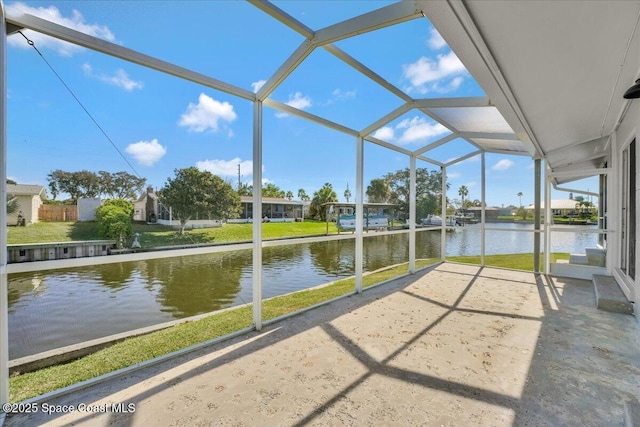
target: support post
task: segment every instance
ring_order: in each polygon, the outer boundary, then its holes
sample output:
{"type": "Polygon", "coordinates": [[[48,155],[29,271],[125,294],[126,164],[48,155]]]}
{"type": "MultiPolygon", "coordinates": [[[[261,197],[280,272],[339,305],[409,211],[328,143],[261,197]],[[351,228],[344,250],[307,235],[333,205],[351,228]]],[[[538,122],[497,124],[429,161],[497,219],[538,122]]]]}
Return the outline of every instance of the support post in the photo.
{"type": "Polygon", "coordinates": [[[539,273],[540,271],[540,240],[541,218],[541,159],[534,159],[534,180],[535,178],[534,187],[534,246],[533,250],[534,254],[534,272],[539,273]]]}
{"type": "Polygon", "coordinates": [[[7,105],[6,70],[6,24],[3,4],[0,0],[0,94],[1,98],[0,119],[0,220],[0,344],[0,404],[9,403],[9,379],[8,324],[8,300],[7,269],[7,208],[6,177],[7,173],[6,164],[6,109],[7,105]]]}
{"type": "Polygon", "coordinates": [[[364,210],[363,206],[364,200],[363,183],[364,139],[358,135],[356,143],[356,210],[355,215],[356,219],[355,224],[355,293],[361,293],[363,286],[363,265],[364,261],[363,238],[364,210]]]}
{"type": "Polygon", "coordinates": [[[410,158],[410,180],[409,213],[409,273],[414,274],[416,270],[416,192],[416,157],[412,155],[410,158]]]}
{"type": "Polygon", "coordinates": [[[253,247],[253,320],[256,330],[260,331],[262,327],[262,220],[262,126],[263,108],[262,101],[254,101],[253,106],[253,211],[252,237],[253,247]]]}
{"type": "Polygon", "coordinates": [[[481,157],[481,257],[480,264],[483,268],[485,265],[485,259],[486,233],[485,229],[486,225],[486,152],[482,150],[481,157]]]}
{"type": "Polygon", "coordinates": [[[441,231],[441,260],[443,263],[446,259],[446,202],[446,189],[447,185],[446,176],[446,167],[442,166],[441,169],[441,178],[442,182],[441,191],[441,222],[442,226],[441,231]]]}
{"type": "Polygon", "coordinates": [[[544,272],[548,275],[550,272],[551,254],[550,255],[551,247],[551,227],[553,219],[551,212],[551,178],[548,169],[545,175],[545,214],[544,239],[544,261],[545,259],[544,268],[544,272]]]}

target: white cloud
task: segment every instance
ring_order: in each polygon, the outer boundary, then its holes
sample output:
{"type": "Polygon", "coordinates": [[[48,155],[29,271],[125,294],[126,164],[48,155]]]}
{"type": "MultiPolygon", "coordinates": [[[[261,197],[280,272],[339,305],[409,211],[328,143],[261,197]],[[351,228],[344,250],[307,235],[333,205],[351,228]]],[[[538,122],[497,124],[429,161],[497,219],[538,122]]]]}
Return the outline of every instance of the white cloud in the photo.
{"type": "Polygon", "coordinates": [[[351,90],[343,91],[337,87],[332,93],[332,97],[325,102],[320,103],[321,106],[327,106],[337,103],[335,102],[348,101],[356,98],[357,92],[356,90],[351,90]]]}
{"type": "Polygon", "coordinates": [[[438,31],[434,28],[430,30],[430,37],[427,43],[432,48],[438,50],[443,48],[448,45],[447,44],[438,31]]]}
{"type": "Polygon", "coordinates": [[[178,123],[181,126],[188,127],[190,131],[203,132],[210,128],[214,132],[218,132],[219,128],[219,122],[222,121],[229,123],[235,120],[237,116],[232,105],[227,102],[220,102],[210,97],[202,92],[199,97],[198,104],[189,103],[187,110],[181,117],[178,123]]]}
{"type": "Polygon", "coordinates": [[[408,118],[395,125],[395,127],[385,126],[377,130],[372,136],[388,142],[395,142],[399,144],[406,144],[426,140],[432,137],[441,135],[450,132],[447,128],[438,123],[429,123],[426,119],[416,116],[410,119],[408,118]],[[401,133],[399,137],[395,137],[397,132],[401,133]]]}
{"type": "Polygon", "coordinates": [[[506,170],[510,168],[514,165],[514,162],[508,159],[502,159],[492,166],[492,170],[497,170],[501,171],[502,170],[506,170]]]}
{"type": "Polygon", "coordinates": [[[386,141],[393,141],[395,137],[394,129],[393,128],[388,126],[384,126],[376,131],[373,135],[376,138],[386,141]]]}
{"type": "Polygon", "coordinates": [[[356,97],[357,91],[355,90],[351,90],[343,91],[338,88],[333,91],[332,95],[336,98],[340,100],[348,100],[353,99],[356,97]]]}
{"type": "Polygon", "coordinates": [[[255,82],[253,82],[251,83],[254,93],[257,93],[260,89],[266,82],[266,80],[259,80],[255,82]]]}
{"type": "Polygon", "coordinates": [[[166,147],[159,144],[157,138],[150,141],[141,141],[131,144],[124,150],[133,157],[139,164],[146,166],[152,166],[160,160],[167,152],[166,147]]]}
{"type": "Polygon", "coordinates": [[[452,50],[447,54],[437,55],[437,61],[423,56],[413,63],[403,66],[403,77],[409,81],[411,85],[410,89],[416,89],[422,93],[426,93],[430,91],[436,91],[441,92],[453,90],[460,86],[463,80],[463,76],[469,73],[452,50]],[[452,80],[447,82],[447,78],[452,80]]]}
{"type": "Polygon", "coordinates": [[[423,140],[449,132],[448,129],[439,123],[429,123],[423,118],[417,116],[412,119],[406,119],[397,125],[395,129],[404,129],[404,131],[397,141],[400,143],[409,143],[423,140]]]}
{"type": "MultiPolygon", "coordinates": [[[[302,110],[311,106],[312,104],[311,98],[307,97],[308,96],[303,96],[301,92],[297,92],[289,95],[289,101],[285,104],[292,107],[302,110]]],[[[276,113],[276,117],[282,118],[288,116],[288,114],[280,112],[281,113],[276,113]]]]}
{"type": "Polygon", "coordinates": [[[97,79],[105,83],[123,88],[127,91],[132,91],[135,89],[142,89],[144,84],[140,81],[131,80],[126,72],[121,69],[116,70],[114,75],[110,76],[105,74],[94,74],[92,66],[87,63],[81,65],[86,76],[97,79]]]}
{"type": "Polygon", "coordinates": [[[458,178],[462,176],[461,173],[455,172],[447,172],[446,177],[447,175],[447,179],[454,179],[458,178]]]}
{"type": "Polygon", "coordinates": [[[216,175],[224,177],[237,177],[238,173],[238,165],[240,165],[240,172],[241,176],[251,176],[253,173],[253,162],[249,160],[242,161],[240,158],[234,158],[228,161],[224,160],[205,160],[196,162],[196,167],[202,171],[208,171],[216,175]]]}
{"type": "Polygon", "coordinates": [[[449,86],[450,89],[453,90],[457,89],[462,83],[464,80],[465,79],[461,76],[456,76],[458,77],[453,78],[449,86]]]}
{"type": "Polygon", "coordinates": [[[299,109],[304,109],[310,107],[312,104],[311,100],[308,96],[303,96],[301,92],[297,92],[294,94],[289,96],[289,101],[285,103],[292,107],[299,109]]]}
{"type": "MultiPolygon", "coordinates": [[[[115,37],[108,27],[96,24],[88,24],[80,12],[74,9],[69,17],[63,16],[59,10],[54,6],[34,8],[21,2],[17,2],[9,5],[5,5],[6,13],[12,15],[30,14],[76,30],[89,35],[113,42],[115,41],[115,37]]],[[[22,30],[26,37],[33,41],[38,49],[51,49],[56,51],[61,55],[66,56],[70,56],[79,51],[83,50],[83,48],[30,30],[22,30]]],[[[26,49],[31,48],[20,34],[16,34],[6,39],[9,45],[26,49]]]]}

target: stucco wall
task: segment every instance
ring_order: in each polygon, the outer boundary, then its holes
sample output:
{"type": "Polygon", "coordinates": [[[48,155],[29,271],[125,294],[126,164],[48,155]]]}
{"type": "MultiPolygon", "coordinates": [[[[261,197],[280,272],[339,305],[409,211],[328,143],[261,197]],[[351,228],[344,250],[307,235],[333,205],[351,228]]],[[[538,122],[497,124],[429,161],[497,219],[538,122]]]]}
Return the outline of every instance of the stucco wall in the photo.
{"type": "Polygon", "coordinates": [[[33,196],[21,195],[16,197],[18,205],[16,212],[10,215],[7,215],[7,225],[16,225],[18,214],[21,213],[27,225],[38,222],[38,209],[42,202],[39,196],[33,196]]]}
{"type": "Polygon", "coordinates": [[[94,221],[96,218],[96,209],[102,204],[102,200],[99,198],[79,198],[78,201],[78,221],[94,221]]]}

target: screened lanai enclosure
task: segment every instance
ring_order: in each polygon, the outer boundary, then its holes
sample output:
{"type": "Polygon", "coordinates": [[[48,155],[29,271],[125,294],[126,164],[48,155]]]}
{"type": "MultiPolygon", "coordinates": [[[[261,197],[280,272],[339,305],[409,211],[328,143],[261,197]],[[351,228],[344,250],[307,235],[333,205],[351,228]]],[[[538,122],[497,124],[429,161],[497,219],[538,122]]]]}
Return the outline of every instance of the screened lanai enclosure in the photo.
{"type": "MultiPolygon", "coordinates": [[[[636,135],[640,118],[640,102],[622,97],[640,74],[640,1],[545,2],[512,1],[290,2],[221,2],[80,2],[49,8],[14,2],[3,3],[0,83],[3,100],[0,179],[43,180],[53,170],[120,168],[147,175],[147,183],[159,189],[176,168],[195,166],[252,187],[252,212],[263,212],[262,186],[270,181],[294,191],[306,186],[310,196],[330,182],[339,197],[328,202],[354,203],[355,219],[365,217],[364,204],[391,200],[372,200],[371,181],[382,177],[403,176],[403,196],[390,202],[406,205],[406,217],[389,218],[399,226],[367,231],[359,220],[352,232],[278,239],[265,236],[265,224],[254,220],[250,242],[200,245],[159,251],[11,264],[4,249],[0,254],[0,402],[10,402],[9,377],[17,359],[49,357],[56,348],[166,327],[226,309],[239,313],[225,337],[258,330],[293,313],[278,306],[278,298],[351,277],[345,288],[313,300],[304,309],[364,291],[370,273],[395,267],[385,279],[414,275],[424,267],[453,260],[482,267],[496,265],[496,256],[521,255],[540,278],[548,276],[590,280],[595,275],[609,277],[628,301],[636,301],[637,181],[636,135]],[[553,207],[558,199],[586,202],[594,209],[586,224],[567,223],[553,207]],[[459,214],[469,223],[450,227],[444,219],[459,214]],[[423,221],[427,214],[442,221],[434,225],[423,221]],[[426,176],[432,179],[428,191],[422,184],[426,176]]],[[[7,248],[7,189],[2,186],[0,247],[7,248]]]]}

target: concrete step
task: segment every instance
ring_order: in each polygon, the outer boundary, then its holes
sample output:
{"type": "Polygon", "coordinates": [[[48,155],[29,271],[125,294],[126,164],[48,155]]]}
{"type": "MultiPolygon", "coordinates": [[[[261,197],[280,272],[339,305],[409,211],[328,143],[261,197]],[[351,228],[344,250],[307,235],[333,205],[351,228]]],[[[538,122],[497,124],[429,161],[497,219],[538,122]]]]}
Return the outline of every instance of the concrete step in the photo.
{"type": "Polygon", "coordinates": [[[569,262],[570,264],[587,265],[588,263],[586,254],[570,254],[569,262]]]}
{"type": "Polygon", "coordinates": [[[637,399],[633,398],[632,400],[629,400],[624,403],[624,415],[625,427],[640,427],[640,404],[637,399]]]}
{"type": "Polygon", "coordinates": [[[626,297],[612,276],[593,274],[592,281],[594,286],[597,308],[601,310],[615,313],[628,314],[633,315],[633,305],[626,297]]]}

